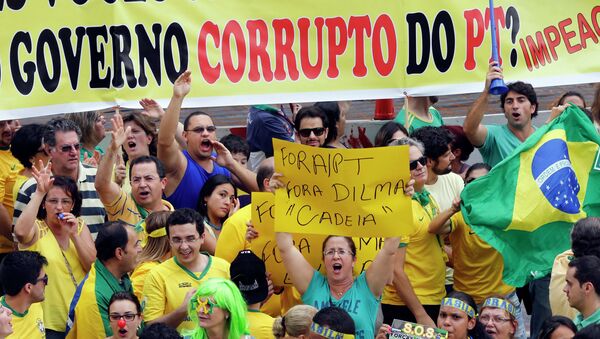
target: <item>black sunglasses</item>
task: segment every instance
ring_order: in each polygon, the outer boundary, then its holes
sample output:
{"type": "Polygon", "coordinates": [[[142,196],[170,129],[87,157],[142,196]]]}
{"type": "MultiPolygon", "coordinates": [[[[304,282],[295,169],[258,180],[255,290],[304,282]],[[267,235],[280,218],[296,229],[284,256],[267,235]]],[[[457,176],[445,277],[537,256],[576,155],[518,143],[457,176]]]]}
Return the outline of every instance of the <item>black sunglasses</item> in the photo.
{"type": "Polygon", "coordinates": [[[194,129],[186,130],[188,131],[196,133],[203,133],[205,130],[211,133],[216,131],[216,127],[213,125],[211,125],[206,127],[202,126],[195,127],[194,129]]]}
{"type": "Polygon", "coordinates": [[[80,144],[72,144],[68,145],[63,145],[59,147],[59,148],[62,153],[67,153],[71,151],[73,148],[75,151],[79,151],[80,149],[80,144]]]}
{"type": "Polygon", "coordinates": [[[425,166],[427,162],[427,158],[424,156],[423,156],[418,159],[411,161],[410,160],[409,166],[410,170],[414,170],[418,167],[418,163],[419,163],[423,166],[425,166]]]}
{"type": "Polygon", "coordinates": [[[44,277],[37,279],[35,283],[37,284],[37,283],[41,281],[46,285],[48,285],[49,279],[47,274],[45,274],[44,277]]]}
{"type": "Polygon", "coordinates": [[[320,127],[318,128],[307,128],[298,130],[298,134],[299,132],[300,136],[305,137],[305,138],[310,137],[311,133],[314,133],[315,136],[320,136],[324,134],[325,130],[325,128],[324,127],[320,127]]]}

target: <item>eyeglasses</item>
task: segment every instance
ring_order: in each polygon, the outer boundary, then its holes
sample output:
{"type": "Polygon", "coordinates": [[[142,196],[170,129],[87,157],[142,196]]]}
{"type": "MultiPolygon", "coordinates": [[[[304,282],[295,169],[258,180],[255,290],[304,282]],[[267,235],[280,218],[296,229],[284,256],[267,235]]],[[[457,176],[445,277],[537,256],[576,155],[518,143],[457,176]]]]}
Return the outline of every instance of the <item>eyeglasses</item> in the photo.
{"type": "Polygon", "coordinates": [[[52,205],[58,205],[59,201],[61,204],[62,205],[69,205],[73,204],[73,200],[69,199],[57,199],[53,198],[51,199],[47,199],[46,202],[52,205]]]}
{"type": "Polygon", "coordinates": [[[136,319],[134,318],[140,314],[125,313],[125,314],[112,313],[110,314],[109,315],[110,321],[119,321],[122,317],[126,322],[130,322],[132,321],[136,319]]]}
{"type": "Polygon", "coordinates": [[[208,298],[204,297],[196,297],[198,298],[192,300],[191,303],[191,308],[197,310],[197,312],[204,314],[212,314],[215,306],[217,307],[219,306],[208,298]]]}
{"type": "Polygon", "coordinates": [[[510,321],[512,319],[499,316],[495,316],[493,317],[486,315],[482,316],[480,316],[479,319],[483,324],[486,324],[490,322],[491,321],[498,324],[510,321]]]}
{"type": "Polygon", "coordinates": [[[58,148],[61,152],[66,153],[70,152],[72,150],[79,151],[80,149],[80,144],[78,143],[76,144],[69,144],[63,145],[58,148]]]}
{"type": "Polygon", "coordinates": [[[422,164],[420,165],[425,166],[427,162],[427,158],[424,156],[423,156],[418,159],[411,161],[410,160],[409,166],[410,170],[415,170],[418,166],[418,164],[422,164]]]}
{"type": "Polygon", "coordinates": [[[216,131],[216,127],[213,125],[212,125],[204,127],[205,126],[198,126],[192,129],[186,130],[188,131],[196,133],[204,133],[205,130],[211,133],[216,131]]]}
{"type": "Polygon", "coordinates": [[[41,281],[46,285],[48,285],[49,279],[48,275],[46,274],[45,273],[44,277],[37,279],[35,283],[36,284],[41,281]]]}
{"type": "Polygon", "coordinates": [[[188,237],[184,239],[178,238],[174,238],[170,239],[170,241],[173,245],[180,246],[184,244],[182,243],[192,244],[199,240],[201,238],[199,237],[188,237]]]}
{"type": "Polygon", "coordinates": [[[305,138],[310,137],[311,133],[314,133],[315,136],[320,136],[324,134],[325,130],[325,128],[323,127],[319,127],[317,128],[307,128],[298,130],[298,134],[299,132],[300,136],[305,137],[305,138]]]}
{"type": "Polygon", "coordinates": [[[323,252],[324,256],[331,257],[335,256],[336,252],[339,256],[351,255],[354,255],[354,253],[348,250],[342,249],[330,249],[323,252]]]}

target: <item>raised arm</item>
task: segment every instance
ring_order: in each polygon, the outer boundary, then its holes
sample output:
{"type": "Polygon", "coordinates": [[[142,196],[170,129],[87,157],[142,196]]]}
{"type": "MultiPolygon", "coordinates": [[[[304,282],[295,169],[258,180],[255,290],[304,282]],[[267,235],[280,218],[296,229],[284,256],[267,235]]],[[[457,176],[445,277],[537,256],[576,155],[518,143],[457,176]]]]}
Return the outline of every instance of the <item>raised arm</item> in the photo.
{"type": "Polygon", "coordinates": [[[37,183],[36,190],[31,196],[31,197],[15,224],[14,233],[18,242],[22,248],[27,248],[33,245],[38,239],[38,231],[35,222],[38,210],[45,196],[51,187],[53,182],[50,162],[44,167],[42,162],[40,159],[39,164],[40,171],[36,166],[32,166],[32,175],[35,179],[37,183]]]}
{"type": "Polygon", "coordinates": [[[98,166],[95,182],[95,188],[99,195],[101,201],[104,205],[108,205],[114,202],[120,194],[121,188],[117,183],[112,180],[113,169],[117,161],[119,151],[131,131],[131,127],[128,127],[125,131],[122,118],[119,114],[115,114],[112,120],[113,130],[111,142],[98,166]]]}
{"type": "Polygon", "coordinates": [[[417,297],[411,284],[404,270],[404,266],[406,253],[406,247],[402,247],[397,249],[394,268],[393,271],[394,276],[393,283],[397,293],[415,317],[417,323],[436,327],[435,323],[427,313],[417,297]]]}
{"type": "Polygon", "coordinates": [[[284,265],[291,279],[294,286],[299,291],[301,295],[305,293],[312,279],[315,270],[294,245],[292,235],[289,233],[277,232],[276,237],[277,245],[281,254],[284,265]]]}
{"type": "Polygon", "coordinates": [[[464,121],[463,126],[464,131],[471,144],[477,147],[481,147],[485,142],[487,135],[487,128],[481,123],[488,104],[490,83],[494,79],[502,79],[503,77],[502,70],[496,62],[491,62],[487,74],[484,89],[480,96],[479,96],[471,107],[464,121]]]}
{"type": "MultiPolygon", "coordinates": [[[[153,99],[143,98],[139,102],[143,109],[141,113],[150,117],[158,121],[162,120],[165,114],[165,112],[161,105],[153,99]]],[[[184,128],[182,123],[178,122],[177,126],[177,130],[175,136],[176,140],[179,145],[180,149],[186,149],[187,145],[183,135],[184,128]]]]}
{"type": "Polygon", "coordinates": [[[401,239],[397,237],[392,238],[386,238],[382,248],[378,253],[366,272],[366,277],[368,285],[374,295],[378,297],[382,294],[385,286],[390,280],[392,277],[393,272],[389,268],[394,264],[394,260],[397,249],[401,239]]]}
{"type": "Polygon", "coordinates": [[[430,222],[429,226],[428,231],[433,234],[449,234],[452,230],[452,226],[450,220],[451,217],[460,210],[460,205],[461,201],[459,196],[453,202],[451,208],[440,213],[430,222]]]}
{"type": "MultiPolygon", "coordinates": [[[[173,88],[173,95],[166,112],[160,124],[157,146],[158,150],[158,157],[162,162],[169,177],[181,179],[186,168],[186,162],[185,157],[180,151],[179,145],[176,141],[177,128],[180,116],[180,112],[184,97],[188,94],[191,88],[191,71],[188,70],[181,74],[175,82],[173,88]]],[[[176,181],[175,185],[179,184],[176,181]]]]}
{"type": "Polygon", "coordinates": [[[221,143],[217,141],[213,141],[213,148],[217,153],[217,157],[212,159],[220,165],[220,166],[225,167],[234,175],[232,178],[237,187],[238,185],[247,192],[257,192],[259,191],[256,179],[256,174],[240,164],[234,159],[228,149],[221,143]]]}

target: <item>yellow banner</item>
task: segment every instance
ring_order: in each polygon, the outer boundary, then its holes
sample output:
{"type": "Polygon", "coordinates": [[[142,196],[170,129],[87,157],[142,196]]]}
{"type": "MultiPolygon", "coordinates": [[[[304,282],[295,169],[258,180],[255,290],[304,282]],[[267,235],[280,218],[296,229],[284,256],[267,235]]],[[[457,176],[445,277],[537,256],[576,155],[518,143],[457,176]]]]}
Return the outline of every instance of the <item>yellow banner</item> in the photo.
{"type": "MultiPolygon", "coordinates": [[[[265,262],[267,272],[271,273],[271,278],[275,286],[292,285],[282,261],[279,251],[276,245],[274,226],[274,197],[273,193],[255,192],[252,195],[252,222],[255,228],[259,232],[259,236],[251,242],[250,249],[265,262]]],[[[294,244],[313,267],[319,271],[322,267],[322,245],[326,235],[294,234],[294,244]]],[[[354,267],[354,273],[356,276],[366,270],[377,254],[382,247],[384,242],[383,238],[353,238],[357,249],[357,261],[354,267]]]]}
{"type": "Polygon", "coordinates": [[[359,149],[331,149],[306,146],[277,139],[273,139],[276,172],[281,173],[284,186],[276,191],[275,218],[275,230],[281,232],[368,237],[390,237],[408,234],[412,220],[411,199],[404,195],[404,186],[410,179],[408,153],[408,146],[401,146],[359,149]]]}
{"type": "MultiPolygon", "coordinates": [[[[21,117],[104,108],[117,104],[134,108],[141,97],[151,97],[166,105],[171,93],[171,84],[182,71],[190,69],[193,75],[192,91],[184,105],[190,107],[348,99],[352,100],[400,97],[405,91],[413,95],[453,94],[481,91],[491,50],[488,1],[457,0],[447,1],[331,0],[327,1],[307,0],[291,2],[271,0],[242,1],[176,0],[163,1],[89,0],[0,0],[0,117],[21,117]]],[[[506,81],[524,80],[540,86],[595,82],[600,78],[600,64],[595,61],[600,53],[600,6],[596,0],[563,1],[496,0],[494,12],[506,81]]]]}

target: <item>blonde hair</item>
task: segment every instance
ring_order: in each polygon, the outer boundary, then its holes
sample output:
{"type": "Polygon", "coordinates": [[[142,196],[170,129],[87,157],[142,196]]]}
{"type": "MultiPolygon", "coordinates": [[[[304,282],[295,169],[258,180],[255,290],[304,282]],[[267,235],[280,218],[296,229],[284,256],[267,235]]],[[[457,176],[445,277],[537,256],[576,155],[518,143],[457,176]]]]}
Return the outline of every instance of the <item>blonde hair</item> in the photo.
{"type": "Polygon", "coordinates": [[[310,331],[310,327],[312,323],[312,319],[318,310],[314,307],[309,305],[297,305],[288,310],[288,311],[284,316],[280,316],[275,319],[272,330],[275,338],[284,338],[288,334],[291,336],[297,337],[301,335],[307,335],[310,331]]]}
{"type": "MultiPolygon", "coordinates": [[[[147,237],[147,242],[141,253],[138,257],[138,264],[145,263],[143,262],[158,261],[171,249],[167,235],[159,237],[147,237]]],[[[157,211],[149,214],[145,220],[146,226],[146,233],[149,234],[161,228],[167,227],[167,220],[172,212],[170,211],[157,211]]]]}

